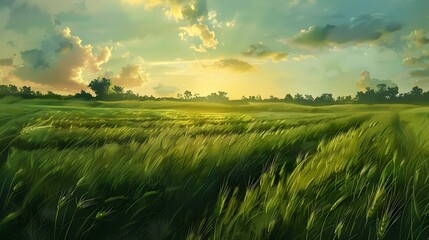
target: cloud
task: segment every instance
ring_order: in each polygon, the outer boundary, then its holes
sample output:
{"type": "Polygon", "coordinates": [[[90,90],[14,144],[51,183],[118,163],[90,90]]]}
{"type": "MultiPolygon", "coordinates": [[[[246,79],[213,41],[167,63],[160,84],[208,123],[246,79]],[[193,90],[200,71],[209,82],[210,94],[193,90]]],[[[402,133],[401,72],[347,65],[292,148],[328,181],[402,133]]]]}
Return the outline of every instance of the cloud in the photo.
{"type": "Polygon", "coordinates": [[[192,23],[199,22],[203,20],[207,16],[208,12],[207,5],[207,0],[123,0],[123,2],[134,5],[143,5],[146,9],[161,8],[165,9],[164,12],[167,16],[173,18],[177,21],[184,20],[188,20],[192,23]]]}
{"type": "Polygon", "coordinates": [[[3,0],[1,1],[0,2],[0,9],[7,7],[13,6],[11,5],[13,4],[15,0],[3,0]]]}
{"type": "Polygon", "coordinates": [[[0,66],[11,66],[13,63],[13,59],[11,58],[6,58],[4,59],[0,59],[0,66]]]}
{"type": "Polygon", "coordinates": [[[176,20],[176,22],[183,21],[188,21],[190,25],[179,29],[183,31],[179,35],[182,40],[186,40],[186,35],[193,37],[198,37],[202,43],[198,45],[191,45],[191,49],[192,49],[198,52],[205,52],[209,49],[215,49],[218,44],[214,31],[210,31],[209,26],[202,22],[206,21],[213,22],[213,19],[208,16],[207,0],[123,0],[123,2],[135,5],[142,5],[147,9],[160,8],[164,9],[164,14],[167,16],[176,20]]]}
{"type": "Polygon", "coordinates": [[[160,84],[152,89],[156,90],[155,91],[157,95],[162,96],[170,96],[178,92],[179,90],[179,88],[175,86],[170,86],[162,84],[160,84]]]}
{"type": "Polygon", "coordinates": [[[382,15],[376,14],[372,15],[364,15],[352,18],[348,22],[341,24],[328,24],[324,26],[312,26],[307,29],[303,29],[300,33],[288,40],[285,41],[294,45],[311,48],[319,48],[329,46],[338,46],[350,43],[374,43],[386,35],[400,30],[403,27],[398,23],[390,21],[386,22],[382,15]]]}
{"type": "Polygon", "coordinates": [[[45,69],[49,68],[49,64],[44,58],[44,54],[42,50],[36,49],[31,49],[33,50],[29,50],[21,52],[21,57],[25,64],[30,66],[34,69],[45,69]]]}
{"type": "Polygon", "coordinates": [[[255,43],[257,44],[252,44],[249,48],[249,49],[244,52],[242,52],[243,55],[249,57],[253,57],[263,59],[269,59],[273,62],[278,62],[283,61],[288,59],[288,54],[286,53],[281,52],[277,52],[269,50],[267,46],[266,46],[262,43],[255,43]]]}
{"type": "Polygon", "coordinates": [[[381,84],[385,84],[388,87],[397,87],[397,84],[396,84],[390,80],[382,80],[370,77],[370,73],[367,71],[365,71],[361,73],[359,81],[356,84],[357,87],[362,90],[365,90],[366,88],[377,89],[377,85],[381,84]]]}
{"type": "MultiPolygon", "coordinates": [[[[298,6],[296,5],[302,4],[300,3],[304,1],[300,0],[290,0],[289,3],[289,5],[294,6],[298,6]]],[[[311,4],[315,4],[316,2],[316,0],[307,0],[306,2],[311,4]]]]}
{"type": "Polygon", "coordinates": [[[6,65],[1,65],[0,63],[0,84],[10,84],[12,78],[14,78],[14,74],[13,76],[12,72],[14,69],[14,68],[11,64],[10,66],[6,65]]]}
{"type": "Polygon", "coordinates": [[[226,69],[231,71],[240,73],[249,72],[255,70],[255,67],[247,62],[236,59],[222,59],[220,60],[214,64],[214,67],[221,69],[226,69]]]}
{"type": "Polygon", "coordinates": [[[425,68],[427,69],[414,70],[410,71],[411,78],[412,77],[418,78],[425,77],[429,77],[429,68],[425,68]]]}
{"type": "MultiPolygon", "coordinates": [[[[403,63],[406,66],[412,68],[421,68],[419,69],[415,69],[410,71],[409,73],[411,77],[416,78],[424,78],[429,77],[429,52],[425,51],[424,51],[422,55],[418,57],[410,57],[404,58],[403,63]]],[[[422,80],[419,81],[426,81],[426,79],[422,80]]]]}
{"type": "Polygon", "coordinates": [[[233,20],[227,21],[225,24],[226,27],[234,27],[236,25],[236,21],[234,18],[233,20]]]}
{"type": "Polygon", "coordinates": [[[52,16],[37,6],[33,6],[26,3],[22,4],[10,4],[11,10],[8,19],[6,23],[6,29],[13,30],[18,32],[25,33],[31,28],[39,28],[47,30],[52,30],[54,26],[54,21],[52,16]]]}
{"type": "Polygon", "coordinates": [[[208,20],[213,28],[233,27],[234,27],[236,23],[236,20],[234,19],[224,22],[218,20],[218,15],[217,11],[209,11],[208,14],[208,20]]]}
{"type": "Polygon", "coordinates": [[[209,20],[211,24],[214,28],[218,27],[216,28],[221,28],[223,25],[223,23],[218,21],[217,16],[217,12],[215,11],[209,11],[208,14],[208,22],[209,20]]]}
{"type": "Polygon", "coordinates": [[[293,60],[296,62],[301,62],[308,59],[313,59],[317,56],[313,55],[299,55],[294,57],[293,56],[293,60]]]}
{"type": "Polygon", "coordinates": [[[425,79],[421,79],[414,82],[414,86],[424,87],[428,88],[429,86],[429,78],[425,79]]]}
{"type": "Polygon", "coordinates": [[[429,68],[429,52],[425,52],[422,56],[418,57],[410,57],[404,58],[403,63],[406,66],[412,67],[417,66],[428,66],[429,68]]]}
{"type": "Polygon", "coordinates": [[[420,29],[419,30],[415,30],[412,32],[407,36],[404,38],[410,42],[409,47],[413,47],[414,46],[419,47],[429,44],[429,38],[425,36],[425,34],[424,30],[420,29]]]}
{"type": "Polygon", "coordinates": [[[15,69],[14,74],[21,79],[63,90],[75,91],[86,87],[86,82],[83,78],[84,72],[98,73],[101,69],[101,65],[107,62],[111,58],[111,53],[110,49],[106,47],[102,48],[98,48],[98,54],[93,54],[93,46],[89,45],[82,45],[82,41],[79,37],[71,35],[71,29],[65,28],[62,32],[51,37],[50,39],[43,41],[41,49],[33,49],[21,52],[21,57],[23,61],[23,65],[15,69]]]}
{"type": "Polygon", "coordinates": [[[138,64],[130,64],[122,68],[121,73],[117,75],[113,75],[113,73],[106,73],[106,77],[111,79],[114,85],[118,85],[124,87],[138,87],[142,85],[144,83],[148,81],[148,73],[142,70],[141,66],[138,64]]]}
{"type": "Polygon", "coordinates": [[[191,37],[199,37],[202,43],[198,46],[194,45],[191,46],[191,49],[193,49],[198,52],[206,52],[207,48],[211,49],[215,49],[218,44],[218,42],[215,35],[215,32],[209,30],[208,26],[200,23],[201,24],[195,24],[191,26],[187,27],[181,27],[180,29],[184,31],[180,35],[182,39],[182,40],[186,38],[186,34],[187,35],[191,37]]]}
{"type": "Polygon", "coordinates": [[[72,10],[82,10],[82,6],[85,4],[86,0],[64,0],[60,1],[44,0],[0,0],[0,9],[3,7],[14,8],[23,6],[28,9],[37,8],[41,9],[45,12],[54,15],[62,12],[66,12],[72,10]]]}

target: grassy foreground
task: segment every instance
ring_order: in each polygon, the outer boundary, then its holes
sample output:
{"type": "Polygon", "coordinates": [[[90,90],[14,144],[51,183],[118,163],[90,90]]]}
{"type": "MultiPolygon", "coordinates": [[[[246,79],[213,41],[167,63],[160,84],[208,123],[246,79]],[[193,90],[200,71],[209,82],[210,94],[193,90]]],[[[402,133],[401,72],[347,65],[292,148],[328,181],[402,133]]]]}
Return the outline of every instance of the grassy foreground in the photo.
{"type": "Polygon", "coordinates": [[[0,101],[0,236],[12,239],[236,239],[429,239],[429,107],[400,105],[352,105],[321,107],[307,107],[284,104],[227,104],[152,102],[75,102],[5,99],[0,101]]]}

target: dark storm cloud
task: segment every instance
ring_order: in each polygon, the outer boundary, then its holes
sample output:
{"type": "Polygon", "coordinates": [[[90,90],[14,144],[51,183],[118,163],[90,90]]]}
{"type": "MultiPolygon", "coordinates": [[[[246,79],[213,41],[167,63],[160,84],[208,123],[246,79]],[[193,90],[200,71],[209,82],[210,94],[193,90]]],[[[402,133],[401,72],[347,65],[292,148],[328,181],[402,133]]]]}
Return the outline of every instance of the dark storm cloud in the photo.
{"type": "Polygon", "coordinates": [[[71,51],[72,50],[74,46],[72,42],[68,41],[61,41],[57,44],[60,46],[56,49],[55,50],[56,53],[60,53],[68,51],[71,51]]]}
{"type": "Polygon", "coordinates": [[[24,65],[32,69],[45,69],[49,67],[49,63],[45,60],[45,57],[42,51],[38,49],[31,49],[33,50],[29,50],[21,52],[21,57],[24,62],[24,65]]]}
{"type": "Polygon", "coordinates": [[[242,52],[243,55],[249,57],[254,57],[262,59],[270,59],[274,62],[279,62],[285,60],[287,60],[289,54],[281,52],[271,51],[268,47],[261,43],[255,43],[257,44],[253,44],[244,52],[242,52]]]}
{"type": "Polygon", "coordinates": [[[9,66],[13,65],[13,59],[11,58],[6,58],[4,59],[0,59],[0,66],[9,66]]]}
{"type": "Polygon", "coordinates": [[[423,69],[410,71],[411,78],[412,77],[419,78],[424,77],[428,77],[429,75],[429,68],[427,69],[423,69]]]}
{"type": "Polygon", "coordinates": [[[351,43],[370,43],[378,40],[387,34],[395,32],[401,29],[402,25],[396,22],[390,21],[386,21],[382,15],[375,14],[371,15],[364,15],[352,18],[348,22],[341,24],[329,24],[322,26],[312,26],[307,29],[303,30],[298,34],[287,41],[295,45],[313,48],[317,48],[331,45],[336,46],[351,43]]]}
{"type": "Polygon", "coordinates": [[[19,32],[26,33],[30,28],[35,27],[49,30],[54,28],[54,23],[51,15],[43,11],[37,6],[31,6],[27,4],[21,4],[19,5],[15,5],[11,8],[11,12],[7,21],[6,25],[6,29],[13,30],[19,32]]]}

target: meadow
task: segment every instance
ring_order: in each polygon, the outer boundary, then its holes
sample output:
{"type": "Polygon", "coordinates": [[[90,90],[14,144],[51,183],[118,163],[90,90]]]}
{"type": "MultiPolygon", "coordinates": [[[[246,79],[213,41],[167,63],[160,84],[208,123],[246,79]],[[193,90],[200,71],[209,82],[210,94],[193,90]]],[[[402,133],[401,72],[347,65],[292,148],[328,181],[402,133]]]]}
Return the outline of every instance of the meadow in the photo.
{"type": "Polygon", "coordinates": [[[429,239],[429,107],[413,105],[341,105],[312,107],[281,103],[205,103],[134,101],[108,102],[44,100],[23,100],[5,97],[0,102],[0,239],[185,239],[189,240],[266,239],[429,239]]]}

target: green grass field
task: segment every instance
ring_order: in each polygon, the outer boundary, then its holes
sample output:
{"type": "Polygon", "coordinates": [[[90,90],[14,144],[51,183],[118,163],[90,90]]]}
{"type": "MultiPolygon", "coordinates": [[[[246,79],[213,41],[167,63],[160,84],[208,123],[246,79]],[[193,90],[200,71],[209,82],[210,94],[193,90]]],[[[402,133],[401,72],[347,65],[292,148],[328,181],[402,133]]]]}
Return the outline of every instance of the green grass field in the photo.
{"type": "Polygon", "coordinates": [[[238,103],[221,104],[164,102],[84,102],[2,99],[0,103],[0,239],[217,239],[429,239],[429,107],[405,105],[353,105],[310,107],[277,103],[242,104],[238,103]]]}

